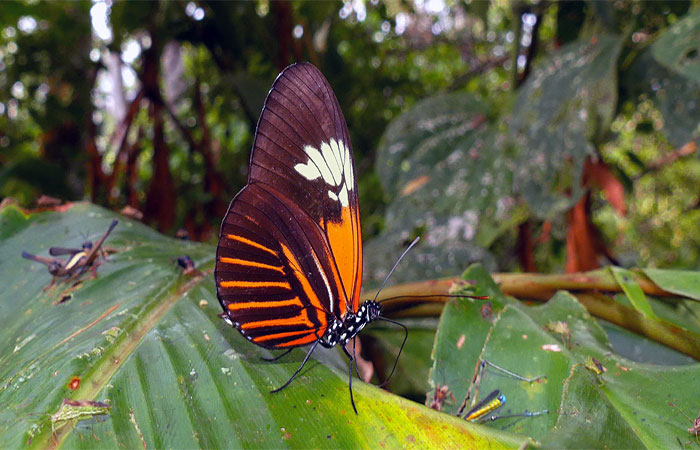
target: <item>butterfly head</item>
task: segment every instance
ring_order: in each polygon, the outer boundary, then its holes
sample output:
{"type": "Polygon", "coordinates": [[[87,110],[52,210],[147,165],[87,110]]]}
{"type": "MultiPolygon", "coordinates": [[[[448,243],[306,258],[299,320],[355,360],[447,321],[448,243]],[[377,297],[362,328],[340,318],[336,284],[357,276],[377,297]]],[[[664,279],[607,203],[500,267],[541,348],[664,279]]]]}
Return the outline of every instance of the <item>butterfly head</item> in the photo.
{"type": "Polygon", "coordinates": [[[378,319],[381,315],[382,307],[379,303],[373,300],[368,300],[363,303],[358,310],[357,316],[362,318],[365,323],[368,323],[378,319]]]}
{"type": "Polygon", "coordinates": [[[345,345],[351,340],[369,323],[380,317],[382,308],[380,304],[374,301],[366,301],[360,307],[356,313],[349,313],[344,318],[335,320],[327,330],[324,336],[321,340],[321,344],[329,348],[339,344],[345,345]]]}

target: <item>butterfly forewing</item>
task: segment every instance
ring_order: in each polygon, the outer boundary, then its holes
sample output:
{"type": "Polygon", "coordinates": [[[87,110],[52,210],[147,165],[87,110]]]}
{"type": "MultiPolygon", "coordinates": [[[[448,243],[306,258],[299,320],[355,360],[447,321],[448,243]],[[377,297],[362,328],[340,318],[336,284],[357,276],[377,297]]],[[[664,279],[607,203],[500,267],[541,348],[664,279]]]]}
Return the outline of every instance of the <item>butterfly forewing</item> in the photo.
{"type": "Polygon", "coordinates": [[[346,316],[348,309],[357,312],[362,270],[362,253],[357,188],[353,155],[346,124],[331,88],[318,69],[309,64],[297,64],[286,69],[278,77],[268,95],[257,127],[250,168],[249,183],[233,201],[223,225],[217,253],[216,279],[219,297],[229,316],[243,333],[256,343],[273,347],[303,345],[321,337],[328,321],[346,316]],[[269,324],[257,327],[243,326],[241,316],[269,324]],[[261,284],[226,283],[237,280],[252,282],[259,279],[261,284]],[[288,337],[271,339],[274,333],[288,337]],[[231,239],[228,235],[241,237],[231,239]]]}
{"type": "MultiPolygon", "coordinates": [[[[346,297],[342,303],[347,302],[352,310],[357,310],[361,280],[362,263],[361,242],[357,187],[353,155],[346,124],[335,96],[329,84],[318,70],[310,64],[298,64],[287,69],[279,76],[270,92],[259,122],[251,162],[250,181],[258,181],[277,186],[299,205],[323,231],[341,277],[336,280],[346,297]]],[[[344,316],[346,305],[340,304],[338,311],[344,316]]]]}

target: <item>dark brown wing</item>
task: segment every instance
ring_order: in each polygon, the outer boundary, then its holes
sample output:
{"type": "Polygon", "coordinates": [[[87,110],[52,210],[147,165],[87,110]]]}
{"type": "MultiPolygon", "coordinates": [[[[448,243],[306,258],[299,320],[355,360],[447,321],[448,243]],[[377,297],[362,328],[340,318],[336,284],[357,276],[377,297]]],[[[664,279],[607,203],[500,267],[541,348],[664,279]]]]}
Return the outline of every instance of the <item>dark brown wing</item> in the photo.
{"type": "MultiPolygon", "coordinates": [[[[309,63],[291,65],[279,75],[268,95],[257,127],[250,167],[249,183],[260,183],[274,187],[299,208],[325,237],[335,269],[339,276],[330,280],[340,295],[332,300],[335,304],[333,312],[337,318],[344,317],[348,308],[356,312],[358,308],[362,271],[362,249],[358,199],[354,160],[347,127],[337,100],[330,86],[319,70],[309,63]]],[[[310,225],[303,232],[310,233],[310,225]]]]}

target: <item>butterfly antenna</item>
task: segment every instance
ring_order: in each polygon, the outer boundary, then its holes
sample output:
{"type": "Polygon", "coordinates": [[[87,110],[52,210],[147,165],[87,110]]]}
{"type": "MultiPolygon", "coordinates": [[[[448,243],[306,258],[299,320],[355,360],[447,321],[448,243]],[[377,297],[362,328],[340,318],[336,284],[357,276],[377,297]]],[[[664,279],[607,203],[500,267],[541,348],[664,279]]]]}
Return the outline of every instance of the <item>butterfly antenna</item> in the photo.
{"type": "Polygon", "coordinates": [[[379,294],[384,287],[388,280],[403,258],[411,249],[413,247],[417,244],[420,239],[418,235],[404,251],[398,259],[388,274],[377,292],[373,301],[377,300],[379,294]]]}

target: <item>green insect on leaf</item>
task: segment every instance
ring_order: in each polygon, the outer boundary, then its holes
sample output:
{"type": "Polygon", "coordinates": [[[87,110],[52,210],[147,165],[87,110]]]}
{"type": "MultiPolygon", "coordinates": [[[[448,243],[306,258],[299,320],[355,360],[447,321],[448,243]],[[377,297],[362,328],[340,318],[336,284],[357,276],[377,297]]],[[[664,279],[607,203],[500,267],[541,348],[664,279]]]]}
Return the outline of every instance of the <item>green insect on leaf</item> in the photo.
{"type": "Polygon", "coordinates": [[[50,416],[52,427],[52,432],[61,427],[71,420],[83,420],[91,418],[98,415],[104,415],[109,414],[109,410],[111,409],[111,405],[103,402],[90,401],[86,400],[74,400],[64,399],[57,412],[50,416]]]}

